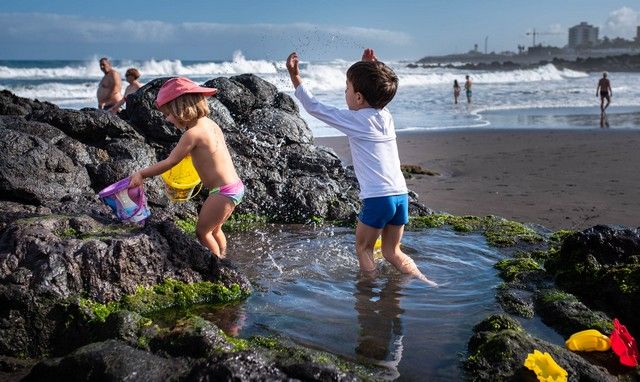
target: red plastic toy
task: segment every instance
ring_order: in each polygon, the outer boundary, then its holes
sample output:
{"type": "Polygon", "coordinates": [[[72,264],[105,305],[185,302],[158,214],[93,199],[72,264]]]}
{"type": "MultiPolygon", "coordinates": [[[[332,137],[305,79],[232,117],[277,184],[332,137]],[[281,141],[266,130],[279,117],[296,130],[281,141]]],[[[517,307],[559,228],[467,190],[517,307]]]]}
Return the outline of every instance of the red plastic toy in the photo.
{"type": "Polygon", "coordinates": [[[620,359],[621,364],[631,367],[635,367],[638,366],[638,360],[640,357],[636,341],[627,330],[626,326],[622,325],[615,317],[613,321],[614,329],[610,337],[612,350],[617,354],[620,359]]]}

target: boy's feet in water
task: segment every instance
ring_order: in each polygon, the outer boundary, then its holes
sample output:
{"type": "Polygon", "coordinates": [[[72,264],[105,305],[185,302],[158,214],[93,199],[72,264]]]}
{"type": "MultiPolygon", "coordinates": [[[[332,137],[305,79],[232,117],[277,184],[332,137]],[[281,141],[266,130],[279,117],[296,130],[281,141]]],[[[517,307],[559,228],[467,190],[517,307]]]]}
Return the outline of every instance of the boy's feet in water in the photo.
{"type": "Polygon", "coordinates": [[[433,287],[437,287],[438,284],[430,280],[419,270],[414,261],[410,257],[406,256],[406,259],[402,263],[399,270],[403,273],[408,274],[415,277],[433,287]]]}

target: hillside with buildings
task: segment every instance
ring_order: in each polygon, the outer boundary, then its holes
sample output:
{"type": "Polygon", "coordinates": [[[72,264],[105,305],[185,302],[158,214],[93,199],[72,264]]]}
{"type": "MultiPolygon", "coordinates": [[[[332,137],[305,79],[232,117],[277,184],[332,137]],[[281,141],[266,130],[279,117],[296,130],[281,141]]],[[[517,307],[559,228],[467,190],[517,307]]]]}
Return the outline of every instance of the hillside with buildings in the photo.
{"type": "MultiPolygon", "coordinates": [[[[635,39],[629,40],[618,37],[612,39],[608,37],[599,38],[599,28],[582,21],[581,23],[568,29],[568,43],[564,47],[546,46],[534,43],[537,34],[545,34],[534,31],[526,34],[533,35],[533,45],[527,48],[519,44],[517,52],[507,51],[498,53],[492,52],[480,52],[476,43],[473,50],[466,53],[440,56],[427,56],[417,61],[415,65],[428,66],[437,66],[451,64],[470,69],[482,69],[486,67],[494,69],[514,69],[546,62],[550,62],[567,67],[578,68],[607,67],[607,63],[621,71],[640,71],[640,26],[637,27],[637,33],[635,39]]],[[[612,68],[607,70],[617,70],[612,68]]]]}

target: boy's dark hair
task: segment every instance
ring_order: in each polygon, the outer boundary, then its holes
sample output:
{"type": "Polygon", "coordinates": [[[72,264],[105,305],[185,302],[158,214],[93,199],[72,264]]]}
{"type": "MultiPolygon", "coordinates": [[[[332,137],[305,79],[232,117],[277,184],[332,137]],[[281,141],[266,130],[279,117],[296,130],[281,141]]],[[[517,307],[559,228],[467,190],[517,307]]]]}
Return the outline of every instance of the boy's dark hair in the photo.
{"type": "Polygon", "coordinates": [[[380,61],[359,61],[352,65],[347,72],[347,78],[353,86],[354,91],[362,94],[364,98],[371,107],[378,109],[382,109],[392,100],[396,93],[398,85],[398,78],[392,69],[380,61]]]}

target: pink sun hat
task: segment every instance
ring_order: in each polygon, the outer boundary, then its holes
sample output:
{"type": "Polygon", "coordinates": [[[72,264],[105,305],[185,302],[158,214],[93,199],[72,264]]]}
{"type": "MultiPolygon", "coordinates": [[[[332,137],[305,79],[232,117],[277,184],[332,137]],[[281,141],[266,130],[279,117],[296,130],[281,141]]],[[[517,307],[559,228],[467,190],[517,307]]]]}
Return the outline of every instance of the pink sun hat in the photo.
{"type": "Polygon", "coordinates": [[[156,98],[156,105],[158,108],[184,94],[191,93],[199,93],[205,96],[212,96],[218,93],[218,89],[214,88],[202,87],[185,77],[177,77],[166,81],[162,86],[159,91],[156,98]]]}

